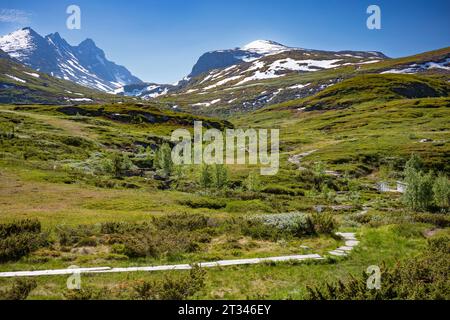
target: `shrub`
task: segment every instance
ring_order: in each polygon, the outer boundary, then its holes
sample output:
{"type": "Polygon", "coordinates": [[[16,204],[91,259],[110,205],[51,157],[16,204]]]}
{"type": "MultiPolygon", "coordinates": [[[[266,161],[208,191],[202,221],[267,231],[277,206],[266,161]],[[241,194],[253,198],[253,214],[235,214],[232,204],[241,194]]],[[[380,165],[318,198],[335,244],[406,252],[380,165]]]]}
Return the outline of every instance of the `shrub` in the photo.
{"type": "Polygon", "coordinates": [[[272,184],[265,187],[261,190],[262,192],[267,193],[281,195],[288,195],[292,196],[301,195],[301,192],[285,187],[286,186],[276,185],[272,184]]]}
{"type": "Polygon", "coordinates": [[[311,215],[311,217],[312,223],[314,227],[314,229],[316,233],[325,234],[332,234],[336,228],[336,222],[332,214],[326,213],[315,213],[311,215]]]}
{"type": "Polygon", "coordinates": [[[444,175],[439,175],[436,179],[433,186],[434,200],[436,205],[444,210],[448,210],[450,206],[450,183],[448,178],[444,175]]]}
{"type": "Polygon", "coordinates": [[[48,238],[47,234],[41,233],[41,225],[39,221],[35,220],[20,220],[15,222],[4,224],[0,224],[0,262],[15,261],[41,247],[48,245],[48,238]]]}
{"type": "Polygon", "coordinates": [[[75,227],[66,226],[62,226],[58,227],[57,232],[59,239],[60,244],[64,246],[69,246],[78,245],[82,241],[93,236],[97,233],[94,226],[90,225],[79,225],[75,227]]]}
{"type": "Polygon", "coordinates": [[[249,236],[255,239],[264,239],[277,240],[283,237],[282,231],[275,228],[267,225],[260,221],[254,220],[247,220],[242,223],[241,230],[242,234],[249,236]]]}
{"type": "Polygon", "coordinates": [[[208,218],[204,215],[198,214],[194,214],[182,213],[180,214],[171,214],[160,217],[155,217],[152,221],[155,226],[159,229],[170,229],[175,231],[179,231],[183,230],[188,231],[192,231],[205,228],[208,226],[208,218]]]}
{"type": "Polygon", "coordinates": [[[119,222],[105,222],[100,224],[100,232],[103,234],[121,234],[137,232],[144,232],[152,230],[152,226],[148,223],[146,222],[138,224],[139,223],[119,222]]]}
{"type": "Polygon", "coordinates": [[[421,213],[413,215],[413,219],[415,222],[432,224],[438,227],[445,228],[450,227],[450,218],[448,215],[444,214],[424,213],[421,213]]]}
{"type": "Polygon", "coordinates": [[[62,293],[65,300],[99,300],[107,294],[106,290],[104,289],[97,289],[89,287],[84,287],[78,290],[70,290],[68,289],[62,293]]]}
{"type": "Polygon", "coordinates": [[[155,159],[156,169],[161,169],[163,172],[165,176],[169,176],[172,173],[173,165],[171,154],[171,148],[169,144],[167,143],[163,143],[156,154],[155,159]]]}
{"type": "Polygon", "coordinates": [[[1,291],[0,292],[0,300],[25,300],[29,296],[30,292],[36,288],[37,284],[35,280],[26,279],[18,278],[20,279],[15,279],[12,286],[9,290],[1,291]]]}
{"type": "MultiPolygon", "coordinates": [[[[123,176],[125,172],[126,171],[131,169],[133,165],[128,156],[122,153],[115,152],[110,155],[109,158],[111,162],[111,167],[113,175],[118,178],[123,176]]],[[[105,169],[107,168],[106,166],[105,169]]]]}
{"type": "Polygon", "coordinates": [[[15,261],[42,247],[48,245],[48,240],[46,234],[38,233],[24,233],[18,234],[0,240],[0,262],[15,261]]]}
{"type": "Polygon", "coordinates": [[[202,165],[199,178],[199,183],[201,187],[206,189],[211,187],[213,183],[213,173],[210,165],[202,165]]]}
{"type": "Polygon", "coordinates": [[[221,209],[226,207],[226,202],[222,200],[218,199],[200,198],[189,198],[191,199],[183,200],[179,201],[180,204],[188,206],[192,208],[202,208],[217,209],[221,209]]]}
{"type": "Polygon", "coordinates": [[[243,184],[246,190],[250,191],[251,192],[256,192],[260,191],[261,187],[261,182],[259,176],[256,172],[250,172],[248,176],[245,180],[243,184]]]}
{"type": "Polygon", "coordinates": [[[368,274],[363,273],[360,277],[352,277],[347,281],[340,280],[336,283],[328,283],[313,287],[307,287],[308,293],[308,299],[317,300],[376,300],[407,299],[422,300],[426,299],[437,300],[446,300],[450,299],[450,292],[446,289],[449,285],[450,255],[450,238],[447,236],[428,240],[428,250],[419,257],[412,258],[387,269],[386,265],[381,268],[381,288],[378,290],[369,290],[367,287],[368,274]]]}
{"type": "Polygon", "coordinates": [[[41,225],[39,221],[34,219],[23,219],[25,220],[21,220],[9,223],[4,224],[0,224],[0,238],[5,238],[13,235],[27,232],[36,233],[42,232],[41,231],[41,225]]]}
{"type": "Polygon", "coordinates": [[[158,230],[157,232],[139,233],[126,234],[118,236],[114,239],[115,243],[122,244],[121,250],[120,254],[124,254],[130,258],[147,257],[159,258],[164,255],[169,256],[174,256],[179,254],[197,251],[199,246],[199,234],[186,231],[181,231],[175,232],[172,230],[158,230]]]}
{"type": "Polygon", "coordinates": [[[226,166],[224,165],[216,164],[215,166],[214,164],[213,177],[213,184],[216,189],[220,190],[228,185],[228,170],[226,166]]]}
{"type": "Polygon", "coordinates": [[[85,146],[89,143],[83,138],[75,136],[66,136],[62,138],[62,142],[67,145],[77,147],[85,146]]]}
{"type": "Polygon", "coordinates": [[[226,208],[227,212],[249,212],[253,213],[258,212],[263,212],[265,213],[273,211],[273,210],[269,205],[258,199],[254,199],[256,200],[250,200],[244,201],[240,200],[236,201],[228,201],[226,208]]]}
{"type": "Polygon", "coordinates": [[[407,184],[407,187],[403,197],[404,202],[410,209],[415,210],[425,210],[429,208],[433,200],[433,189],[432,177],[430,173],[426,174],[419,171],[415,171],[414,169],[407,169],[405,176],[405,180],[407,184]]]}
{"type": "Polygon", "coordinates": [[[277,240],[281,238],[292,237],[299,237],[311,235],[315,234],[314,226],[309,215],[300,213],[287,213],[283,214],[278,214],[258,216],[257,218],[247,220],[242,227],[243,234],[259,239],[270,239],[277,240]]]}
{"type": "Polygon", "coordinates": [[[206,272],[198,266],[193,266],[187,277],[183,277],[179,276],[175,277],[166,276],[161,280],[145,281],[141,281],[133,287],[134,291],[134,298],[141,300],[185,300],[191,298],[205,288],[205,276],[206,272]]]}
{"type": "MultiPolygon", "coordinates": [[[[403,197],[404,202],[411,210],[425,210],[430,208],[434,200],[433,187],[433,177],[431,172],[426,174],[422,170],[423,165],[421,159],[417,156],[413,154],[406,164],[404,171],[405,180],[407,187],[403,197]]],[[[440,185],[437,189],[441,190],[440,185]]]]}

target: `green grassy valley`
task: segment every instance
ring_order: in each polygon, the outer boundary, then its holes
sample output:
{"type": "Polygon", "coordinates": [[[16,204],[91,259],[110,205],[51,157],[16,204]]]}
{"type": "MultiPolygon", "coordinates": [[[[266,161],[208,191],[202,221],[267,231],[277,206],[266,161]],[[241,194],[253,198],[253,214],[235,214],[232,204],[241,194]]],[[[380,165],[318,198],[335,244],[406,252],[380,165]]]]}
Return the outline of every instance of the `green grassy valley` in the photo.
{"type": "MultiPolygon", "coordinates": [[[[447,61],[449,48],[410,57],[365,63],[349,58],[354,65],[344,65],[312,72],[289,73],[281,77],[237,85],[235,80],[205,89],[203,74],[179,91],[148,100],[103,93],[32,70],[5,56],[0,57],[0,274],[0,299],[139,299],[143,300],[166,299],[449,299],[450,181],[450,89],[448,67],[444,65],[410,73],[384,71],[416,68],[433,60],[447,61]],[[271,176],[259,175],[259,165],[242,164],[232,165],[213,164],[178,165],[171,160],[171,133],[178,128],[193,134],[195,121],[202,121],[204,129],[223,131],[234,128],[279,129],[280,163],[278,174],[271,176]],[[67,274],[23,277],[3,276],[10,272],[74,268],[115,268],[109,273],[81,273],[81,290],[67,289],[67,274]],[[382,290],[365,289],[368,266],[380,267],[382,290]],[[137,271],[116,271],[122,268],[162,267],[184,265],[183,270],[137,271]],[[266,91],[277,92],[276,97],[260,99],[261,103],[254,103],[266,91]],[[237,260],[245,262],[233,265],[226,264],[237,260]],[[201,265],[219,262],[210,268],[201,265]],[[300,255],[308,258],[288,259],[300,255]]],[[[281,53],[283,59],[297,57],[298,53],[281,53]]],[[[273,64],[277,57],[269,56],[264,61],[273,64]]],[[[248,72],[249,63],[240,66],[248,72]]]]}

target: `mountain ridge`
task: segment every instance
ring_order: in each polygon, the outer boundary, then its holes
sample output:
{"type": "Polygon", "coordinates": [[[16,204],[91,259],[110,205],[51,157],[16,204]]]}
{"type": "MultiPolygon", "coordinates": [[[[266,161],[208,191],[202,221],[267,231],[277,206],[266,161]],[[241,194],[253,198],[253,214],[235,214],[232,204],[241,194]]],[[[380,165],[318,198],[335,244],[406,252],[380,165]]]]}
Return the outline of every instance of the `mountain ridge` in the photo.
{"type": "Polygon", "coordinates": [[[45,36],[40,35],[30,27],[26,27],[4,36],[0,37],[0,48],[14,58],[18,60],[25,65],[34,69],[62,79],[69,80],[84,86],[106,92],[111,92],[124,85],[138,83],[143,82],[124,67],[108,60],[103,50],[97,47],[95,43],[92,39],[86,39],[76,46],[71,45],[56,32],[45,36]]]}

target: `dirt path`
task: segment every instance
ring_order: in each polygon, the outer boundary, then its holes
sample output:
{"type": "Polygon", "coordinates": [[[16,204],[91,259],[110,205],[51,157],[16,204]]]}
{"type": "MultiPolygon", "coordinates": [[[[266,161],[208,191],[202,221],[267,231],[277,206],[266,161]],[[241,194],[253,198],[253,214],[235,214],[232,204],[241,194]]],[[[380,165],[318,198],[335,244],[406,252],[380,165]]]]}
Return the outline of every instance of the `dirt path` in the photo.
{"type": "Polygon", "coordinates": [[[295,155],[292,156],[288,158],[288,161],[298,166],[298,170],[306,170],[306,168],[302,167],[301,164],[301,160],[305,157],[310,155],[319,150],[315,149],[313,150],[312,150],[295,155]]]}

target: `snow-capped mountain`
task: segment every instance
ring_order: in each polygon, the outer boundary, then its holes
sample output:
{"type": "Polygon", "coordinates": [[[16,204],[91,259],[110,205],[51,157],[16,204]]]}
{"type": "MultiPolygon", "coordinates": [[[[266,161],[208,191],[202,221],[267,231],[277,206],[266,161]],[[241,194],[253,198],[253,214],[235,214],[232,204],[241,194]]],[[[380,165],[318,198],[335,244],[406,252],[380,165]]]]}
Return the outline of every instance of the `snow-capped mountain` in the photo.
{"type": "Polygon", "coordinates": [[[208,52],[200,57],[189,76],[190,79],[186,88],[194,87],[203,91],[215,90],[221,86],[236,87],[253,81],[277,78],[293,73],[299,73],[312,72],[340,67],[348,65],[358,65],[374,63],[387,58],[384,54],[377,52],[351,51],[338,51],[338,52],[287,47],[274,41],[264,40],[256,40],[240,48],[208,52]]]}
{"type": "MultiPolygon", "coordinates": [[[[273,41],[267,40],[257,40],[247,44],[240,48],[224,50],[220,50],[208,52],[202,55],[194,66],[189,77],[193,78],[202,74],[216,69],[220,69],[229,67],[247,62],[252,62],[269,56],[285,54],[292,52],[298,53],[296,55],[302,54],[306,57],[309,56],[314,56],[325,59],[342,61],[346,58],[371,59],[384,59],[388,57],[379,52],[369,52],[351,51],[331,52],[289,47],[273,41]]],[[[312,65],[316,64],[320,69],[321,63],[309,63],[312,65]]],[[[305,65],[309,62],[305,57],[305,65]]],[[[291,61],[286,61],[289,63],[285,66],[289,66],[291,61]]],[[[299,60],[299,64],[303,64],[302,61],[299,60]]],[[[293,69],[301,69],[298,66],[293,69]]],[[[305,71],[313,71],[311,70],[302,70],[305,71]]]]}
{"type": "Polygon", "coordinates": [[[273,41],[265,40],[256,40],[240,48],[212,51],[206,53],[201,56],[193,67],[192,71],[188,77],[192,78],[214,69],[224,68],[244,62],[249,62],[269,54],[277,53],[292,49],[273,41]]]}
{"type": "Polygon", "coordinates": [[[159,97],[165,95],[176,87],[172,85],[163,84],[149,83],[141,83],[137,84],[126,85],[114,91],[114,93],[119,95],[135,97],[139,97],[143,99],[150,99],[159,97]]]}
{"type": "Polygon", "coordinates": [[[279,53],[283,51],[291,50],[294,48],[290,48],[274,41],[266,40],[256,40],[254,41],[249,43],[241,48],[241,50],[246,51],[253,52],[262,55],[266,55],[270,54],[279,53]]]}
{"type": "Polygon", "coordinates": [[[341,67],[347,65],[357,65],[374,63],[387,58],[384,54],[377,52],[351,51],[341,51],[337,52],[305,49],[286,46],[271,40],[255,40],[239,48],[211,51],[202,55],[192,69],[191,73],[174,85],[159,85],[151,83],[145,83],[137,85],[128,85],[115,91],[118,94],[149,99],[160,97],[167,94],[205,94],[226,88],[230,90],[234,88],[238,89],[242,85],[256,81],[283,77],[289,74],[311,72],[341,67]]]}
{"type": "Polygon", "coordinates": [[[77,46],[72,46],[65,41],[57,32],[43,37],[30,28],[24,28],[4,36],[0,37],[0,48],[14,58],[26,65],[34,69],[62,79],[69,80],[84,86],[107,92],[112,92],[123,86],[128,84],[141,83],[142,81],[133,75],[124,67],[116,64],[107,59],[103,50],[99,49],[91,39],[87,39],[77,46]]]}

